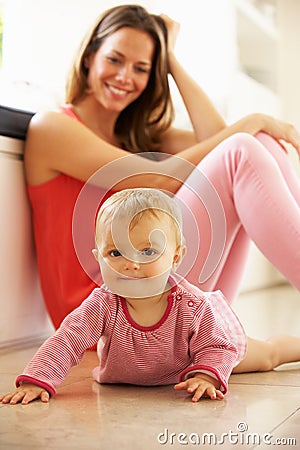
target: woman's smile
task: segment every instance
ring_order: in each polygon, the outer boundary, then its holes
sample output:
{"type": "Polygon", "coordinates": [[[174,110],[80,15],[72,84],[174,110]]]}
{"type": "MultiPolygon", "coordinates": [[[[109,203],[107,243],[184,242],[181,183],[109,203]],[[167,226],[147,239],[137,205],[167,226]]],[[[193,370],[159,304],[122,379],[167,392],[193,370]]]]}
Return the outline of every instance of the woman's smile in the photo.
{"type": "Polygon", "coordinates": [[[114,94],[121,96],[125,96],[130,93],[130,91],[110,85],[111,84],[106,83],[106,85],[110,91],[114,94]]]}

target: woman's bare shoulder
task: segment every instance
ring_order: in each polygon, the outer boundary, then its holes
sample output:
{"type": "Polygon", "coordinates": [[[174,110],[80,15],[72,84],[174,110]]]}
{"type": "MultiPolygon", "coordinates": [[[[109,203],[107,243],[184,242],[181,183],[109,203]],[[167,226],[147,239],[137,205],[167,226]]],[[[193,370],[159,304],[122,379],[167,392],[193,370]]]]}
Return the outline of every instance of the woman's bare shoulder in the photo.
{"type": "Polygon", "coordinates": [[[48,162],[48,156],[53,150],[55,138],[58,134],[60,130],[64,129],[64,133],[68,133],[67,128],[65,124],[70,118],[64,116],[61,112],[53,110],[37,112],[32,118],[29,124],[25,143],[24,154],[25,169],[27,180],[30,184],[41,184],[55,177],[59,172],[53,168],[51,168],[48,162]]]}
{"type": "Polygon", "coordinates": [[[41,184],[62,173],[84,181],[88,179],[95,171],[114,160],[124,156],[128,153],[108,143],[99,137],[81,122],[65,114],[58,111],[41,111],[34,115],[29,126],[25,144],[25,168],[27,179],[30,184],[41,184]]]}
{"type": "Polygon", "coordinates": [[[67,125],[65,124],[79,125],[83,126],[80,122],[75,120],[67,115],[61,111],[57,109],[58,110],[47,110],[39,111],[34,114],[29,124],[28,132],[35,132],[41,130],[46,131],[50,127],[59,126],[62,124],[67,125]]]}

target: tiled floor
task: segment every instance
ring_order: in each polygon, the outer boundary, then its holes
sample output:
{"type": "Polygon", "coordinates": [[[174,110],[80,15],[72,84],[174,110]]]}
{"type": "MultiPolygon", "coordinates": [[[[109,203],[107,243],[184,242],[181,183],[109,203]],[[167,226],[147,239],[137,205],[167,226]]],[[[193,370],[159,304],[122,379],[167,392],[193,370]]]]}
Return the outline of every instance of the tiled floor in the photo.
{"type": "MultiPolygon", "coordinates": [[[[171,386],[148,388],[129,386],[99,385],[91,380],[91,370],[96,363],[96,353],[88,352],[80,365],[74,368],[54,399],[48,405],[37,402],[25,406],[0,405],[0,449],[52,449],[149,450],[163,448],[177,449],[218,447],[228,449],[300,448],[300,364],[287,365],[268,373],[235,375],[231,377],[229,391],[224,401],[203,400],[193,405],[188,395],[182,392],[175,392],[171,386]]],[[[242,295],[237,301],[235,307],[248,332],[252,337],[263,338],[270,334],[286,332],[300,336],[300,294],[286,285],[272,289],[242,295]]],[[[0,392],[10,390],[15,377],[35,351],[36,346],[29,348],[2,351],[0,355],[0,392]]]]}

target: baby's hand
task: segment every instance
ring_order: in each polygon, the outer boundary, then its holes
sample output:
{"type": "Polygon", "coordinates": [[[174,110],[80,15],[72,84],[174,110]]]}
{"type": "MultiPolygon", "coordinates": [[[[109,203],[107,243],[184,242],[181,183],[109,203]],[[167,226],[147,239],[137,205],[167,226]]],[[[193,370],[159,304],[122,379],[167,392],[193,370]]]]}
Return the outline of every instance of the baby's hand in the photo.
{"type": "Polygon", "coordinates": [[[34,384],[28,383],[24,383],[12,392],[5,394],[0,396],[0,400],[4,405],[9,403],[13,405],[19,403],[26,405],[35,399],[40,398],[42,402],[47,403],[50,397],[49,393],[44,389],[34,384]]]}
{"type": "Polygon", "coordinates": [[[205,374],[200,373],[195,375],[195,376],[177,384],[174,387],[175,390],[185,390],[189,393],[194,393],[191,401],[196,402],[203,396],[207,396],[211,399],[215,400],[216,399],[224,399],[224,394],[216,387],[217,383],[217,380],[205,374]]]}

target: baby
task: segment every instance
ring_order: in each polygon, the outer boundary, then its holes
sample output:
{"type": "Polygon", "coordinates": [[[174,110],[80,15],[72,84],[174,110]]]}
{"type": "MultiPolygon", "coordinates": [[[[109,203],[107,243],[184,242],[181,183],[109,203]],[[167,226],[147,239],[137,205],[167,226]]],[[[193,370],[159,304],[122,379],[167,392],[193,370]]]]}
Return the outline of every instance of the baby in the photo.
{"type": "Polygon", "coordinates": [[[300,360],[300,339],[286,336],[276,337],[266,342],[257,341],[246,337],[242,326],[220,291],[205,293],[175,273],[186,251],[182,233],[182,220],[179,208],[173,199],[158,189],[126,189],[114,194],[103,203],[97,215],[94,256],[98,260],[104,282],[103,286],[96,288],[80,306],[66,317],[61,326],[40,348],[16,381],[17,388],[10,393],[0,396],[0,402],[15,404],[19,402],[26,404],[37,398],[46,403],[67,376],[71,367],[79,363],[87,349],[97,344],[99,366],[93,370],[93,378],[100,383],[123,383],[139,385],[162,385],[175,384],[175,390],[185,390],[192,395],[192,401],[197,402],[203,395],[213,399],[223,399],[228,389],[228,380],[231,372],[270,370],[281,363],[300,360]]]}

